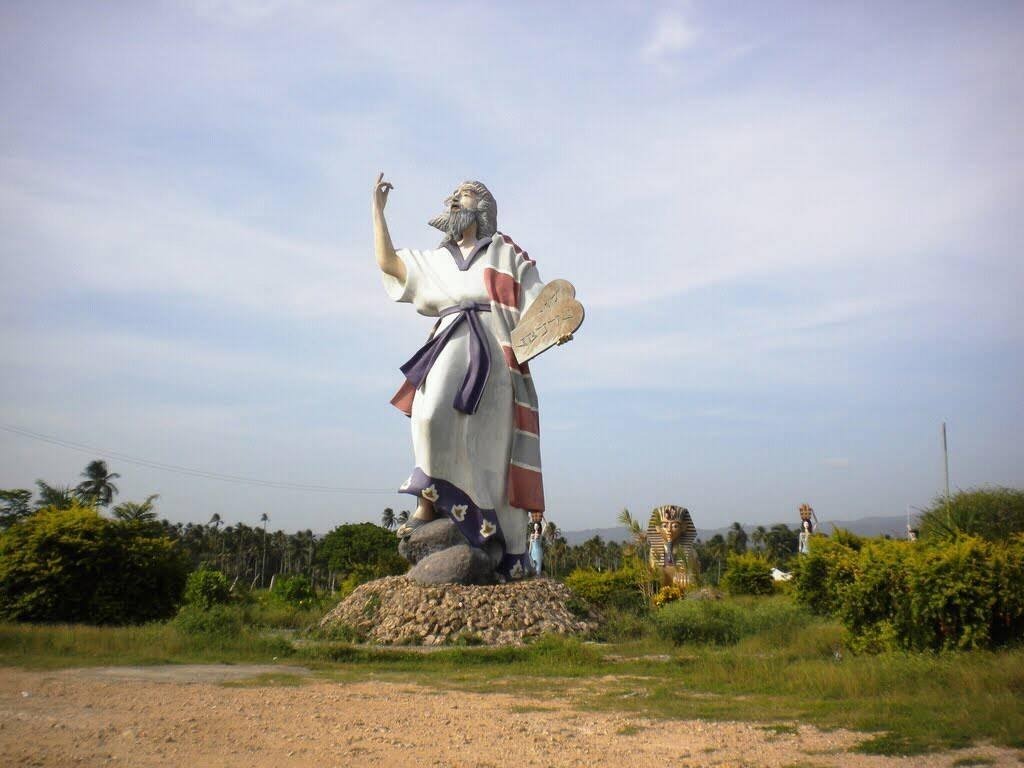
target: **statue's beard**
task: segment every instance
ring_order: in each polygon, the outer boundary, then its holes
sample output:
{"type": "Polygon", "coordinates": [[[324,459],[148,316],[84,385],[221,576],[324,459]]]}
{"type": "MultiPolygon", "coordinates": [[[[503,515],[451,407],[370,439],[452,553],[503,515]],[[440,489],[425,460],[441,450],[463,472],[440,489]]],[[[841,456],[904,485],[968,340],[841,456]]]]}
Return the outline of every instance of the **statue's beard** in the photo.
{"type": "Polygon", "coordinates": [[[463,232],[475,222],[479,225],[479,211],[460,208],[453,212],[439,216],[432,220],[430,224],[444,232],[447,236],[445,241],[458,242],[462,237],[463,232]]]}

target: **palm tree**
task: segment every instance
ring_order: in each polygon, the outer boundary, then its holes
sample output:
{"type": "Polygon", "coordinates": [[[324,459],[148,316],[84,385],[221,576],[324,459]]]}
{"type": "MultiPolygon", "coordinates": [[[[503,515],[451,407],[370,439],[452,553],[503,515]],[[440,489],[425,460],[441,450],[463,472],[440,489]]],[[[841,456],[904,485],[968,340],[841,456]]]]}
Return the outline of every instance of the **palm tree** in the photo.
{"type": "MultiPolygon", "coordinates": [[[[607,541],[605,548],[608,570],[618,570],[621,566],[625,549],[619,542],[613,541],[607,541]]],[[[631,549],[630,545],[625,546],[631,549]]]]}
{"type": "Polygon", "coordinates": [[[76,488],[76,492],[81,499],[87,503],[107,507],[119,490],[111,481],[120,477],[118,473],[109,472],[105,461],[97,459],[90,462],[81,474],[84,479],[76,488]]]}
{"type": "Polygon", "coordinates": [[[207,525],[208,530],[211,526],[213,530],[211,538],[220,540],[220,552],[217,559],[217,566],[218,570],[224,571],[226,558],[225,556],[226,536],[220,534],[219,528],[223,525],[223,521],[219,513],[213,513],[207,525]]]}
{"type": "Polygon", "coordinates": [[[154,509],[154,502],[160,495],[154,494],[147,497],[145,501],[141,503],[128,501],[117,505],[113,508],[112,512],[115,518],[127,523],[141,523],[152,522],[156,520],[156,513],[154,509]]]}
{"type": "Polygon", "coordinates": [[[316,540],[315,536],[311,530],[307,529],[304,534],[308,544],[308,560],[309,576],[311,583],[314,581],[314,561],[316,550],[316,540]]]}
{"type": "Polygon", "coordinates": [[[726,539],[729,550],[737,555],[746,552],[748,537],[747,533],[739,522],[733,522],[727,533],[726,539]]]}
{"type": "Polygon", "coordinates": [[[70,509],[74,502],[74,493],[68,486],[50,486],[42,480],[37,480],[36,484],[39,490],[39,495],[35,505],[36,509],[40,509],[51,507],[60,510],[70,509]]]}
{"type": "Polygon", "coordinates": [[[632,517],[627,507],[620,512],[617,521],[628,529],[638,553],[646,562],[647,543],[647,532],[640,522],[632,517]]]}
{"type": "Polygon", "coordinates": [[[799,532],[790,529],[784,522],[772,526],[766,536],[766,548],[769,560],[780,567],[791,556],[797,553],[798,546],[799,532]]]}
{"type": "Polygon", "coordinates": [[[269,518],[268,514],[264,512],[261,515],[260,520],[263,524],[263,551],[260,575],[260,581],[261,585],[265,584],[266,559],[267,549],[267,536],[266,531],[269,518]]]}
{"type": "Polygon", "coordinates": [[[760,550],[764,548],[767,540],[767,529],[762,525],[758,525],[752,533],[751,536],[751,541],[756,549],[760,550]]]}
{"type": "Polygon", "coordinates": [[[600,535],[597,535],[585,541],[580,547],[580,553],[587,566],[599,571],[604,570],[606,557],[605,544],[600,535]]]}
{"type": "Polygon", "coordinates": [[[552,521],[547,521],[545,524],[543,535],[545,539],[548,543],[553,543],[561,533],[556,524],[552,521]]]}
{"type": "Polygon", "coordinates": [[[715,534],[706,544],[706,549],[711,558],[717,564],[717,575],[715,583],[717,584],[721,576],[722,563],[726,558],[729,548],[725,538],[720,534],[715,534]]]}
{"type": "Polygon", "coordinates": [[[288,544],[288,537],[283,531],[279,530],[270,536],[272,551],[276,560],[275,567],[273,570],[275,575],[286,572],[286,567],[288,544]]]}
{"type": "Polygon", "coordinates": [[[550,573],[553,577],[557,577],[560,572],[559,569],[560,565],[564,563],[569,551],[569,548],[565,538],[558,534],[551,542],[545,554],[545,560],[550,562],[550,573]]]}
{"type": "Polygon", "coordinates": [[[32,491],[25,489],[14,489],[10,490],[0,490],[0,530],[4,529],[15,522],[30,516],[32,512],[30,505],[32,491]]]}
{"type": "Polygon", "coordinates": [[[409,521],[410,514],[409,510],[403,510],[396,516],[396,521],[399,526],[404,524],[409,521]]]}
{"type": "Polygon", "coordinates": [[[384,509],[381,518],[381,525],[388,530],[394,529],[396,524],[396,516],[393,509],[389,507],[384,509]]]}

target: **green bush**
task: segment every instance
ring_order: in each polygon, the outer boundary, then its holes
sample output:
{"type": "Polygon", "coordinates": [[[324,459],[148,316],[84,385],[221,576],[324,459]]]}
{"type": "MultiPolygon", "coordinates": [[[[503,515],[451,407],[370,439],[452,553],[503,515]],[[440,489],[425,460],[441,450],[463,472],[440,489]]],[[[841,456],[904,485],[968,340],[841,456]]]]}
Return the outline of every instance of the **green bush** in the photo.
{"type": "Polygon", "coordinates": [[[909,607],[905,636],[900,644],[915,648],[946,648],[967,649],[984,648],[1024,638],[1024,539],[1019,536],[1009,542],[990,542],[974,537],[964,537],[944,545],[920,548],[909,561],[907,592],[909,607]]]}
{"type": "Polygon", "coordinates": [[[854,579],[856,557],[861,545],[860,539],[836,530],[832,537],[812,536],[809,552],[799,557],[794,564],[792,584],[798,601],[815,613],[824,616],[834,616],[839,607],[839,598],[843,587],[854,579]]]}
{"type": "Polygon", "coordinates": [[[365,631],[357,627],[348,624],[340,623],[324,628],[317,626],[310,630],[310,635],[317,640],[332,641],[353,644],[360,644],[366,642],[367,636],[365,631]]]}
{"type": "Polygon", "coordinates": [[[987,648],[1024,638],[1024,537],[1017,536],[1007,541],[995,542],[971,536],[962,536],[949,540],[916,543],[878,539],[858,541],[859,550],[838,542],[813,548],[802,560],[795,579],[798,599],[816,611],[830,613],[844,623],[852,650],[875,651],[898,649],[926,650],[987,648]]]}
{"type": "Polygon", "coordinates": [[[101,517],[95,508],[75,504],[67,509],[46,508],[13,524],[0,534],[0,618],[19,621],[106,624],[140,623],[170,617],[179,603],[187,572],[187,564],[174,542],[148,527],[130,525],[101,517]]]}
{"type": "Polygon", "coordinates": [[[230,595],[230,586],[225,575],[219,571],[202,568],[189,574],[186,583],[184,597],[185,604],[203,610],[209,609],[215,605],[228,602],[230,595]]]}
{"type": "Polygon", "coordinates": [[[238,636],[243,630],[245,624],[244,617],[244,609],[239,606],[216,604],[206,609],[193,605],[186,605],[181,608],[174,620],[175,627],[185,635],[200,635],[213,638],[228,639],[238,636]]]}
{"type": "Polygon", "coordinates": [[[991,540],[1005,540],[1016,534],[1024,533],[1024,490],[1002,487],[961,490],[950,497],[948,505],[945,496],[936,497],[929,508],[923,512],[919,522],[922,538],[928,540],[938,539],[946,540],[963,535],[972,535],[991,540]]]}
{"type": "Polygon", "coordinates": [[[730,644],[737,642],[742,636],[743,611],[740,607],[728,601],[687,600],[670,603],[657,611],[652,615],[658,635],[677,644],[690,642],[697,643],[730,644]]]}
{"type": "Polygon", "coordinates": [[[788,598],[758,598],[741,600],[686,600],[669,603],[654,613],[653,619],[658,635],[677,644],[692,643],[733,644],[746,637],[764,633],[776,633],[782,638],[788,638],[811,622],[811,615],[788,598]]]}
{"type": "Polygon", "coordinates": [[[849,574],[852,578],[838,589],[836,614],[850,633],[849,647],[857,651],[877,651],[896,646],[896,638],[910,629],[907,596],[908,582],[907,562],[914,550],[913,542],[878,539],[864,543],[849,574]]]}
{"type": "Polygon", "coordinates": [[[755,553],[730,554],[727,560],[727,568],[721,580],[721,585],[730,595],[767,595],[773,592],[773,581],[771,573],[771,566],[767,559],[755,553]]]}
{"type": "Polygon", "coordinates": [[[632,610],[623,610],[615,608],[609,608],[602,610],[598,626],[591,634],[591,639],[600,642],[608,642],[612,643],[636,641],[644,638],[652,634],[654,628],[649,615],[642,615],[632,610]]]}
{"type": "Polygon", "coordinates": [[[394,533],[371,523],[357,523],[338,526],[325,535],[318,548],[318,561],[330,570],[345,576],[358,572],[361,582],[392,575],[399,575],[408,571],[409,565],[397,552],[397,543],[394,533]]]}
{"type": "Polygon", "coordinates": [[[302,607],[309,607],[313,602],[315,595],[310,580],[303,574],[276,579],[271,591],[274,596],[289,604],[302,607]]]}
{"type": "MultiPolygon", "coordinates": [[[[293,602],[278,594],[266,589],[249,592],[242,603],[244,610],[243,620],[247,626],[265,629],[290,629],[307,630],[317,626],[328,606],[333,606],[334,600],[328,596],[300,597],[293,602]]],[[[306,592],[301,587],[292,595],[302,595],[306,592]]]]}
{"type": "Polygon", "coordinates": [[[599,572],[592,569],[576,569],[566,577],[565,584],[576,596],[599,608],[614,608],[637,612],[646,610],[647,606],[639,587],[640,572],[632,568],[599,572]]]}

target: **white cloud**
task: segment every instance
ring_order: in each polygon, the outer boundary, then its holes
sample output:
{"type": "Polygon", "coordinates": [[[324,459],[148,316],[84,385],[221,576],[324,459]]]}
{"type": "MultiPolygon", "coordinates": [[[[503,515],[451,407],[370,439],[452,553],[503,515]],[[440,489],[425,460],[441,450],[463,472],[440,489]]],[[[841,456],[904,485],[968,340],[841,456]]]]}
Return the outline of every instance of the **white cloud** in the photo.
{"type": "Polygon", "coordinates": [[[156,179],[114,174],[79,178],[72,173],[53,173],[41,167],[24,168],[12,163],[0,163],[0,223],[17,237],[4,258],[18,264],[16,279],[5,286],[13,294],[43,292],[58,279],[81,289],[117,293],[174,295],[241,307],[265,313],[321,318],[382,312],[387,304],[365,290],[365,285],[380,283],[367,242],[365,253],[344,244],[325,243],[247,223],[236,215],[218,213],[212,206],[168,193],[156,179]]]}
{"type": "Polygon", "coordinates": [[[657,59],[674,55],[690,48],[695,44],[700,35],[700,30],[677,13],[666,13],[659,17],[655,24],[653,32],[642,50],[644,56],[651,59],[657,59]]]}
{"type": "Polygon", "coordinates": [[[339,9],[347,4],[339,2],[317,2],[313,0],[189,0],[186,4],[200,17],[221,22],[241,25],[261,22],[288,11],[299,12],[308,14],[330,10],[334,8],[339,9]]]}

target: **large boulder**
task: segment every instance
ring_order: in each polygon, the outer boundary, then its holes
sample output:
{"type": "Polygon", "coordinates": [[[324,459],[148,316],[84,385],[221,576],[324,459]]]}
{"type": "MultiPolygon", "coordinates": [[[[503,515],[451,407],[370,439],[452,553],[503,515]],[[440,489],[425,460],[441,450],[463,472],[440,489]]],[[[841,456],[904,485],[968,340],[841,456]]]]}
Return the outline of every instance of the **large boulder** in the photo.
{"type": "Polygon", "coordinates": [[[497,583],[497,579],[490,558],[486,553],[463,542],[429,554],[418,561],[407,574],[410,579],[422,585],[447,584],[481,585],[497,583]]]}
{"type": "Polygon", "coordinates": [[[410,536],[400,539],[398,549],[399,554],[408,562],[414,565],[428,556],[457,545],[465,545],[466,541],[452,521],[447,518],[441,518],[425,524],[414,530],[410,536]]]}

